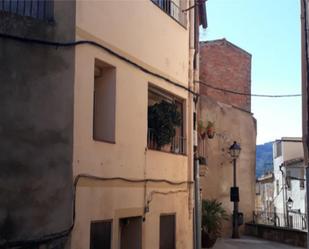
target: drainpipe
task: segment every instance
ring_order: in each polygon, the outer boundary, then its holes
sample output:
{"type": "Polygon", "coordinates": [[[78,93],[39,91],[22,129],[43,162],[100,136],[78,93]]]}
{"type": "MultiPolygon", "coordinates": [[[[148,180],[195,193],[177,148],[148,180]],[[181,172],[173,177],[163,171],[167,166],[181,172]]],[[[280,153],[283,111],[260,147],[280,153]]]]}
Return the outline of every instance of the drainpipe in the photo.
{"type": "Polygon", "coordinates": [[[281,164],[279,167],[280,170],[282,175],[282,183],[283,193],[282,191],[283,195],[283,203],[284,215],[284,219],[286,226],[290,225],[287,223],[289,222],[288,219],[286,199],[287,199],[287,192],[285,178],[284,174],[285,175],[282,169],[283,166],[284,168],[284,164],[281,164]]]}
{"type": "MultiPolygon", "coordinates": [[[[308,0],[301,0],[301,32],[302,66],[302,107],[303,115],[302,119],[303,133],[303,140],[304,154],[306,169],[306,206],[307,216],[308,218],[309,210],[309,180],[308,182],[309,176],[308,152],[309,146],[309,100],[308,95],[309,97],[309,83],[308,85],[309,77],[309,72],[308,68],[309,64],[308,59],[309,59],[308,52],[309,54],[308,47],[308,0]]],[[[309,249],[309,233],[307,233],[307,249],[309,249]]],[[[307,220],[307,229],[309,224],[308,219],[307,220]]]]}
{"type": "MultiPolygon", "coordinates": [[[[198,99],[191,95],[192,99],[189,103],[192,103],[193,119],[193,125],[192,129],[193,135],[193,146],[192,150],[193,154],[193,160],[194,194],[194,235],[193,233],[194,247],[196,249],[201,249],[201,205],[200,188],[199,165],[198,157],[197,124],[197,111],[198,105],[197,103],[198,99]]],[[[199,79],[199,59],[198,55],[199,37],[198,31],[199,27],[198,11],[199,6],[195,0],[191,0],[189,6],[196,6],[189,12],[190,22],[190,59],[192,59],[190,80],[192,80],[190,86],[195,92],[199,92],[198,86],[193,83],[199,79]]]]}

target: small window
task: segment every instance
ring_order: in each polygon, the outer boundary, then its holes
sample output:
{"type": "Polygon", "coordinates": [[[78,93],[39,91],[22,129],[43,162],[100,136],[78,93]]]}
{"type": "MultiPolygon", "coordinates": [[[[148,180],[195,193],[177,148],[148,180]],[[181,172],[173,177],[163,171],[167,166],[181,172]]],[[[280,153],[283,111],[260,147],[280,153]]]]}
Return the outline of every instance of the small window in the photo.
{"type": "Polygon", "coordinates": [[[275,145],[275,158],[282,156],[282,142],[280,141],[278,142],[276,142],[275,145]]]}
{"type": "Polygon", "coordinates": [[[115,141],[115,126],[116,104],[116,68],[104,62],[95,59],[94,78],[94,99],[93,122],[93,136],[94,140],[109,142],[114,143],[115,141]]]}
{"type": "Polygon", "coordinates": [[[279,194],[280,191],[279,190],[279,180],[276,180],[276,192],[278,196],[279,194]]]}
{"type": "Polygon", "coordinates": [[[305,175],[305,169],[306,168],[302,167],[300,169],[300,176],[299,174],[300,182],[300,188],[302,191],[305,187],[305,179],[304,181],[305,175]]]}
{"type": "Polygon", "coordinates": [[[292,184],[291,179],[291,171],[287,170],[286,175],[286,182],[288,189],[288,190],[292,190],[291,182],[292,184]]]}
{"type": "Polygon", "coordinates": [[[175,249],[175,235],[176,223],[176,219],[175,214],[171,215],[161,215],[160,218],[160,249],[175,249]]]}
{"type": "Polygon", "coordinates": [[[112,233],[111,234],[112,226],[112,221],[97,221],[91,223],[90,238],[90,249],[111,249],[111,245],[112,233]]]}

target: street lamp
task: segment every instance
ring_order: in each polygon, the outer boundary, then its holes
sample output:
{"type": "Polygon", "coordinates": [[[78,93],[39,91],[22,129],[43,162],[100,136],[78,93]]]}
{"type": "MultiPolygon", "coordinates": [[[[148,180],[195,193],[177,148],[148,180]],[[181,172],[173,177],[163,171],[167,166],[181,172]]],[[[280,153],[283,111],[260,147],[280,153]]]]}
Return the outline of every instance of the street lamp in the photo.
{"type": "Polygon", "coordinates": [[[230,147],[229,150],[229,154],[230,154],[233,160],[233,187],[231,187],[230,198],[233,203],[234,203],[233,214],[233,225],[232,238],[239,238],[238,221],[238,210],[239,194],[239,190],[237,186],[236,177],[236,161],[239,156],[241,149],[240,145],[235,141],[234,142],[230,147]]]}
{"type": "Polygon", "coordinates": [[[289,213],[291,211],[293,204],[293,199],[292,201],[291,197],[289,197],[286,203],[287,207],[287,223],[288,227],[290,227],[294,224],[290,224],[289,213]]]}

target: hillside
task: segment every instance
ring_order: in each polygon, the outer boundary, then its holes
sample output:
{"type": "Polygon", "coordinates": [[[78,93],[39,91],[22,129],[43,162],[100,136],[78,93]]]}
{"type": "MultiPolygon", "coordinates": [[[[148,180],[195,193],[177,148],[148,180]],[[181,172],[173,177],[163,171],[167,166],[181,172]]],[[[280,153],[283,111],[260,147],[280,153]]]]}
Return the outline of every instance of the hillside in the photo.
{"type": "Polygon", "coordinates": [[[273,154],[272,149],[272,143],[274,142],[269,142],[264,144],[256,146],[256,178],[260,177],[263,174],[268,171],[273,171],[273,167],[272,154],[273,154]]]}

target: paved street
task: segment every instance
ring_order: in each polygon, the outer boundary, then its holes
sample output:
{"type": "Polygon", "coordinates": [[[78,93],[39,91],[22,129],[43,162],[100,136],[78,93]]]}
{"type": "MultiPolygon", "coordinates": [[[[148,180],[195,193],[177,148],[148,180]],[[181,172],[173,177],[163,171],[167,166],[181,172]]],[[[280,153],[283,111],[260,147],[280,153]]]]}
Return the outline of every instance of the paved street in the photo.
{"type": "Polygon", "coordinates": [[[251,237],[244,237],[240,239],[229,239],[231,238],[225,239],[219,239],[216,243],[214,247],[214,249],[279,249],[277,248],[284,249],[299,249],[302,247],[297,247],[284,244],[280,243],[263,240],[251,237]]]}

